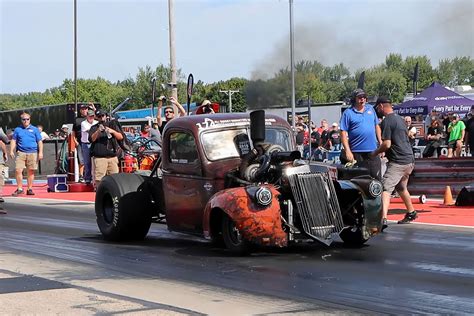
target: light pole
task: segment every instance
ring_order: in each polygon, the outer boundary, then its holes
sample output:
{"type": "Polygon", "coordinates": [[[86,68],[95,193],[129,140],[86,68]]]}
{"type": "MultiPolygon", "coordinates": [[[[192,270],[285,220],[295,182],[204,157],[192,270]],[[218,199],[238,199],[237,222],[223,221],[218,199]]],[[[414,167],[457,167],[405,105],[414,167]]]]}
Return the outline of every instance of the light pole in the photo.
{"type": "Polygon", "coordinates": [[[175,50],[174,27],[174,0],[168,0],[169,18],[169,35],[170,57],[171,79],[171,95],[177,100],[177,88],[176,84],[177,82],[176,61],[175,50]]]}
{"type": "Polygon", "coordinates": [[[78,113],[77,102],[77,0],[74,0],[74,67],[73,65],[74,71],[74,75],[73,73],[74,79],[74,101],[76,114],[78,113]]]}
{"type": "Polygon", "coordinates": [[[232,113],[232,95],[235,93],[241,92],[238,90],[232,90],[228,89],[230,90],[221,90],[218,92],[222,93],[226,93],[224,94],[228,95],[229,101],[229,113],[232,113]]]}
{"type": "Polygon", "coordinates": [[[290,57],[291,79],[291,90],[292,96],[291,94],[292,116],[292,125],[294,131],[295,129],[295,109],[296,105],[295,96],[295,81],[294,60],[294,41],[293,20],[293,0],[289,0],[290,25],[290,57]]]}

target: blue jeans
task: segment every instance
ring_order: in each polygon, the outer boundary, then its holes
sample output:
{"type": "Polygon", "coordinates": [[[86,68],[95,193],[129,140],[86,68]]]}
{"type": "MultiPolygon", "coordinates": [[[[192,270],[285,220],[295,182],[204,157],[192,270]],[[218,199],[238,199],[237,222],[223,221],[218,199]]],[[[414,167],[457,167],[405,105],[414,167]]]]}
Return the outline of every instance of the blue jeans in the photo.
{"type": "Polygon", "coordinates": [[[90,154],[90,150],[91,144],[82,143],[81,145],[83,157],[84,170],[84,174],[83,177],[85,181],[89,183],[92,182],[92,163],[90,154]]]}

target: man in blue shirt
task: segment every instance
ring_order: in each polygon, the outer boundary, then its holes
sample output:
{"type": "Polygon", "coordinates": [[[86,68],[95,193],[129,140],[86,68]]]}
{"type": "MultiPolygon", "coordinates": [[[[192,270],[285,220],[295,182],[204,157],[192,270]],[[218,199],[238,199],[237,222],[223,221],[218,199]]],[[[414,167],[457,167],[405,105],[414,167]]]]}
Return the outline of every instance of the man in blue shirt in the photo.
{"type": "Polygon", "coordinates": [[[18,127],[14,130],[10,148],[10,156],[15,159],[15,151],[17,151],[17,155],[15,161],[17,188],[13,193],[12,196],[17,196],[24,193],[22,185],[23,177],[23,169],[27,168],[27,195],[35,195],[32,189],[34,178],[34,174],[38,167],[38,161],[43,158],[43,144],[41,135],[37,127],[31,125],[31,117],[29,113],[24,112],[19,116],[21,117],[22,125],[18,127]]]}
{"type": "Polygon", "coordinates": [[[378,122],[378,118],[373,107],[366,103],[367,99],[366,93],[361,89],[355,89],[351,96],[352,107],[345,110],[342,115],[340,123],[341,135],[341,140],[344,150],[341,156],[341,162],[346,163],[351,163],[356,162],[358,166],[368,168],[370,175],[374,178],[381,180],[381,160],[379,156],[371,157],[370,153],[377,149],[378,145],[381,141],[381,131],[378,122]]]}

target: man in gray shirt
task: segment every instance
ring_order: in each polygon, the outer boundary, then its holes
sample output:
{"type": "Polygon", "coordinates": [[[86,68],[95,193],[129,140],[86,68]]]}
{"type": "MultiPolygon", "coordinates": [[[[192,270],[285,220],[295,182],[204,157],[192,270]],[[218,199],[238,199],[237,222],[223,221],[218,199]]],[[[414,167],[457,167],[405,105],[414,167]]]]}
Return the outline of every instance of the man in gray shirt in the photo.
{"type": "Polygon", "coordinates": [[[410,193],[407,189],[408,179],[414,168],[414,155],[409,140],[404,119],[394,112],[391,101],[387,98],[383,97],[379,97],[376,103],[376,110],[383,114],[385,117],[381,124],[382,136],[382,144],[370,155],[375,156],[385,151],[388,161],[387,169],[382,179],[384,190],[382,196],[383,201],[382,205],[383,209],[383,222],[382,231],[387,227],[387,216],[392,192],[395,188],[405,204],[407,211],[404,218],[397,223],[402,224],[409,223],[417,218],[417,213],[412,205],[410,193]]]}

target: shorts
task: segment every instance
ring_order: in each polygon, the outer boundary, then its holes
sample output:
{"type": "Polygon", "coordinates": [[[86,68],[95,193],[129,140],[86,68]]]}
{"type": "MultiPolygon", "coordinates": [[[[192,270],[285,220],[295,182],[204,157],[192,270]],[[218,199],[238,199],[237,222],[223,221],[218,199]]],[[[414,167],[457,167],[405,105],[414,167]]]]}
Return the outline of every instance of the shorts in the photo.
{"type": "Polygon", "coordinates": [[[457,148],[457,144],[458,140],[452,140],[448,142],[448,148],[455,149],[457,148]]]}
{"type": "Polygon", "coordinates": [[[38,159],[37,161],[38,156],[37,153],[31,153],[17,152],[17,156],[15,162],[15,167],[17,170],[20,169],[22,170],[26,168],[29,170],[37,170],[38,168],[38,159]]]}
{"type": "Polygon", "coordinates": [[[102,178],[106,175],[114,174],[119,172],[118,162],[118,158],[116,157],[112,157],[108,158],[104,157],[93,157],[93,166],[94,173],[93,173],[95,182],[96,181],[101,181],[102,178]]]}
{"type": "Polygon", "coordinates": [[[385,192],[389,192],[391,194],[395,188],[398,192],[407,189],[408,179],[414,168],[414,163],[407,164],[403,165],[390,162],[387,165],[387,169],[383,177],[383,187],[385,192]]]}

